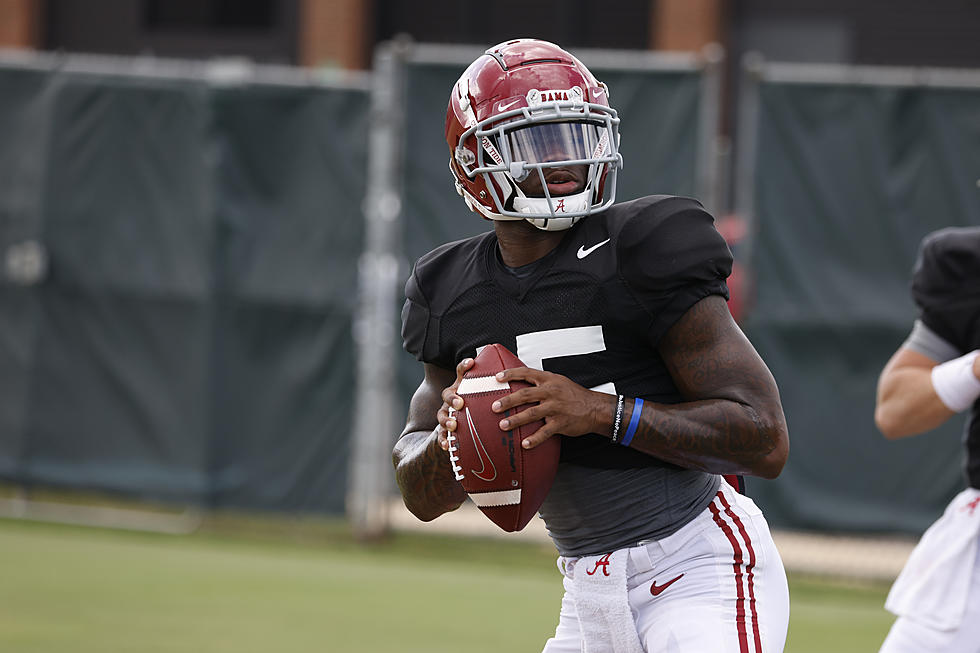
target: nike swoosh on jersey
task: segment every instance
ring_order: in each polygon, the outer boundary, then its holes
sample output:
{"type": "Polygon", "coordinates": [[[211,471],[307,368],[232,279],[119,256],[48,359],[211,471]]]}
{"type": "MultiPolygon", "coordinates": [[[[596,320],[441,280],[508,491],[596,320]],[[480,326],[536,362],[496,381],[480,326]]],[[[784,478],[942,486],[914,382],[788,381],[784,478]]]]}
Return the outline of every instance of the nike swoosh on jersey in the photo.
{"type": "Polygon", "coordinates": [[[607,238],[607,239],[596,244],[588,248],[581,246],[577,252],[577,259],[583,259],[599,248],[611,241],[607,238]]]}
{"type": "Polygon", "coordinates": [[[658,586],[655,580],[651,586],[650,591],[653,596],[657,596],[660,594],[670,586],[684,576],[683,573],[661,585],[658,586]]]}
{"type": "Polygon", "coordinates": [[[497,477],[497,472],[494,464],[487,452],[477,431],[468,408],[465,409],[467,422],[477,455],[480,461],[481,466],[481,470],[470,470],[476,477],[486,482],[492,481],[497,477]],[[491,473],[489,477],[482,476],[487,470],[487,463],[489,463],[491,473]]]}

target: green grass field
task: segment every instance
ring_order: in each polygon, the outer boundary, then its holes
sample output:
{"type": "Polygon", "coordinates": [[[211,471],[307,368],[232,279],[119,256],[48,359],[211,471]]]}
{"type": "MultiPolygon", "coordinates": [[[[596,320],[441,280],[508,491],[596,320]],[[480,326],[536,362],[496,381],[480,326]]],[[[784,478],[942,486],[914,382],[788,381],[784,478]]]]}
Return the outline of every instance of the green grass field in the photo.
{"type": "MultiPolygon", "coordinates": [[[[171,536],[0,520],[0,651],[13,653],[214,652],[300,652],[359,653],[388,652],[467,653],[538,652],[556,624],[561,585],[550,547],[514,542],[405,534],[366,547],[351,540],[342,524],[314,525],[292,522],[211,521],[195,535],[171,536]]],[[[876,652],[893,618],[882,609],[886,588],[846,586],[810,579],[791,578],[792,611],[787,652],[876,652]]]]}

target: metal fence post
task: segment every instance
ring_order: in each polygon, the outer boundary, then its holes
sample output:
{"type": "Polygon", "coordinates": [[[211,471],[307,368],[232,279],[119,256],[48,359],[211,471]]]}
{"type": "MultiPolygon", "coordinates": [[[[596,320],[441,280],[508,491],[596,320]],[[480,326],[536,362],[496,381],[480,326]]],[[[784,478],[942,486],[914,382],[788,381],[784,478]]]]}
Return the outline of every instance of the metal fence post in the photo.
{"type": "Polygon", "coordinates": [[[719,44],[710,44],[702,50],[701,98],[699,114],[699,128],[697,149],[696,174],[697,196],[714,215],[719,216],[725,211],[725,199],[722,195],[720,167],[721,163],[721,144],[720,127],[722,96],[723,68],[725,57],[724,49],[719,44]]]}
{"type": "Polygon", "coordinates": [[[373,539],[384,535],[389,528],[388,502],[392,492],[391,448],[396,431],[395,407],[396,403],[397,317],[396,305],[399,277],[398,234],[402,205],[401,198],[403,118],[403,63],[406,45],[395,42],[381,44],[375,53],[371,92],[371,113],[368,148],[368,179],[364,210],[366,221],[365,249],[359,261],[359,304],[354,326],[354,337],[357,348],[357,370],[355,408],[347,501],[347,511],[354,535],[360,539],[373,539]]]}
{"type": "Polygon", "coordinates": [[[741,256],[751,274],[755,244],[757,237],[757,221],[754,212],[756,166],[760,93],[759,86],[763,72],[764,60],[759,53],[749,52],[743,58],[738,93],[736,146],[734,184],[734,204],[736,214],[743,220],[746,227],[741,256]]]}

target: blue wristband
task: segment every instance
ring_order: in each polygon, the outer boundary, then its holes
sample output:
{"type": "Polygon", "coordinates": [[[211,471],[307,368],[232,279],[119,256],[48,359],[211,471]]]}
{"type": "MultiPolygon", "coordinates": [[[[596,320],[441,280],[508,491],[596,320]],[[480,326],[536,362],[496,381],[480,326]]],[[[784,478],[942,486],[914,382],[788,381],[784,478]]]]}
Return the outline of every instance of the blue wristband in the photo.
{"type": "Polygon", "coordinates": [[[621,441],[621,446],[628,446],[630,443],[634,435],[639,422],[640,416],[642,412],[643,403],[643,399],[635,397],[630,420],[627,430],[621,441]]]}

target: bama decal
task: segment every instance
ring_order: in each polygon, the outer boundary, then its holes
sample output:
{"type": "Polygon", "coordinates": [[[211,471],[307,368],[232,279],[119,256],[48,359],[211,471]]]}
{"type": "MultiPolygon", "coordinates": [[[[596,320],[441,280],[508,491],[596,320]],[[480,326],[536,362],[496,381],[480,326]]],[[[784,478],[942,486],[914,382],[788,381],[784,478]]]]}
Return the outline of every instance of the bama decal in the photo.
{"type": "Polygon", "coordinates": [[[574,102],[578,103],[583,101],[583,93],[581,89],[577,87],[572,87],[571,89],[557,90],[545,90],[531,89],[527,94],[527,103],[531,107],[550,102],[574,102]]]}

